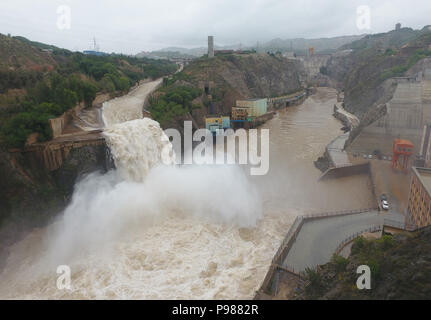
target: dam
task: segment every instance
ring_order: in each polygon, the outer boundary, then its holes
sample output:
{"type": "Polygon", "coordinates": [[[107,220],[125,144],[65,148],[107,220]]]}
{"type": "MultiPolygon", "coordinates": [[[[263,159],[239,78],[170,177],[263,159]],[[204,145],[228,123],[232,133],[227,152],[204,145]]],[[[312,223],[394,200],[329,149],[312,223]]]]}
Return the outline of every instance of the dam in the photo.
{"type": "MultiPolygon", "coordinates": [[[[36,230],[12,247],[5,268],[0,274],[0,298],[55,299],[251,299],[263,281],[276,251],[296,217],[309,213],[373,206],[374,200],[370,190],[369,175],[362,175],[318,182],[321,172],[314,167],[313,162],[325,149],[326,144],[340,134],[341,124],[332,115],[336,94],[334,89],[318,88],[316,94],[309,97],[300,105],[280,110],[275,117],[261,127],[270,130],[270,168],[267,176],[248,176],[246,168],[235,166],[194,166],[188,167],[160,166],[160,149],[164,143],[163,133],[157,123],[148,119],[137,119],[114,123],[104,133],[116,161],[117,171],[91,174],[77,184],[72,202],[59,219],[47,227],[36,230]],[[72,290],[58,290],[56,286],[56,266],[67,264],[72,270],[72,290]]],[[[129,104],[126,98],[118,106],[129,104]]]]}

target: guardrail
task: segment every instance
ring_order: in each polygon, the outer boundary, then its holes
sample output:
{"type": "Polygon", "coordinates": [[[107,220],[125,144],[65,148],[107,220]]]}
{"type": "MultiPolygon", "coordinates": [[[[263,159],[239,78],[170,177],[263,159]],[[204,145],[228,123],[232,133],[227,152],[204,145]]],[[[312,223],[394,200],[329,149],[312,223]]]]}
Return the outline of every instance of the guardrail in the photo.
{"type": "Polygon", "coordinates": [[[344,215],[357,214],[372,211],[377,209],[375,207],[373,208],[358,209],[352,210],[345,210],[329,212],[313,214],[308,214],[301,216],[305,219],[313,219],[325,217],[342,216],[344,215]]]}
{"type": "MultiPolygon", "coordinates": [[[[295,241],[304,223],[309,220],[332,217],[363,213],[377,210],[377,208],[366,208],[368,209],[349,210],[303,215],[295,218],[294,222],[289,230],[272,261],[270,268],[260,288],[256,293],[255,299],[262,297],[268,298],[272,297],[271,293],[267,293],[268,289],[277,294],[279,282],[278,276],[274,278],[274,275],[281,271],[287,272],[301,279],[300,272],[295,270],[292,266],[286,265],[282,265],[295,241]]],[[[411,224],[385,218],[382,224],[373,226],[362,230],[351,235],[342,241],[335,250],[335,254],[339,254],[346,244],[352,241],[364,233],[382,231],[384,227],[390,227],[408,231],[416,231],[420,229],[416,226],[411,224]]]]}
{"type": "Polygon", "coordinates": [[[350,236],[342,241],[337,248],[335,252],[337,255],[343,249],[345,245],[352,241],[356,238],[360,236],[362,234],[368,232],[375,232],[383,230],[383,225],[375,225],[377,226],[370,227],[363,230],[355,233],[350,236]]]}
{"type": "Polygon", "coordinates": [[[418,228],[414,225],[407,223],[390,219],[385,218],[382,225],[378,225],[373,227],[368,228],[362,231],[356,233],[345,239],[337,248],[336,253],[338,254],[345,245],[360,235],[366,232],[375,232],[383,230],[384,227],[390,227],[394,228],[411,232],[418,230],[418,228]]]}
{"type": "Polygon", "coordinates": [[[285,266],[284,262],[300,231],[303,225],[306,221],[325,218],[348,215],[364,213],[376,210],[376,208],[368,208],[364,209],[350,210],[337,211],[313,214],[308,214],[301,216],[297,216],[294,221],[288,232],[284,238],[277,252],[272,260],[271,265],[263,282],[259,290],[257,291],[256,296],[257,297],[261,294],[268,295],[267,291],[269,287],[274,287],[273,292],[276,292],[278,287],[278,280],[274,284],[270,286],[272,280],[274,280],[274,274],[279,270],[292,273],[293,274],[299,276],[299,271],[295,271],[295,269],[289,266],[285,266]]]}

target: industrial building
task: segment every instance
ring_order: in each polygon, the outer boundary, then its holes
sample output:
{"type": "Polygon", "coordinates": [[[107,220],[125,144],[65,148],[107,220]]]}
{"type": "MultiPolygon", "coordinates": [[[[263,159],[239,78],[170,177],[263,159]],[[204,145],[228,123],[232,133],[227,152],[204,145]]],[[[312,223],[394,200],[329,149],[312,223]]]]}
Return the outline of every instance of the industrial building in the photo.
{"type": "Polygon", "coordinates": [[[265,98],[263,99],[259,99],[237,100],[236,103],[236,107],[233,107],[233,111],[234,113],[234,109],[238,108],[247,110],[247,116],[250,118],[254,118],[259,117],[267,113],[268,105],[268,100],[269,99],[265,98]]]}
{"type": "Polygon", "coordinates": [[[413,173],[411,182],[409,199],[408,204],[408,212],[411,220],[418,228],[423,227],[431,225],[431,169],[414,167],[412,169],[413,173]]]}
{"type": "Polygon", "coordinates": [[[218,130],[224,129],[225,130],[231,128],[230,120],[230,116],[222,116],[210,115],[205,118],[205,125],[207,130],[211,131],[212,134],[215,135],[217,134],[218,130]]]}

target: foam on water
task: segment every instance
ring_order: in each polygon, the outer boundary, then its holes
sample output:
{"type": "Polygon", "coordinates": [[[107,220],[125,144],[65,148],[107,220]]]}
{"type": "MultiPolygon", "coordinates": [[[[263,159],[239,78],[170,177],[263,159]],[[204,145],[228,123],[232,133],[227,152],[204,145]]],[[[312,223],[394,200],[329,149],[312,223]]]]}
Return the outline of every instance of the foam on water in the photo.
{"type": "Polygon", "coordinates": [[[76,185],[72,201],[59,220],[42,232],[34,232],[25,240],[15,245],[1,279],[7,279],[0,289],[0,297],[55,298],[251,298],[265,274],[265,270],[273,252],[268,247],[276,248],[275,235],[267,230],[270,219],[256,229],[262,216],[262,207],[258,194],[241,168],[237,166],[176,166],[171,144],[157,122],[146,118],[113,125],[104,131],[104,135],[113,155],[117,170],[104,174],[92,173],[76,185]],[[72,272],[72,291],[64,291],[56,289],[57,265],[70,265],[72,272]]]}
{"type": "MultiPolygon", "coordinates": [[[[76,185],[72,202],[57,222],[45,228],[34,231],[23,240],[11,247],[6,266],[0,275],[0,298],[22,298],[161,299],[250,299],[263,281],[274,254],[295,217],[306,209],[315,212],[347,209],[346,205],[361,209],[364,202],[375,201],[364,180],[347,177],[341,181],[316,182],[321,172],[314,168],[313,162],[324,150],[326,144],[339,134],[340,124],[331,116],[336,94],[333,89],[319,89],[317,95],[307,99],[304,105],[290,108],[265,124],[271,131],[271,165],[269,175],[261,177],[247,177],[248,169],[235,166],[191,166],[179,167],[168,163],[174,159],[170,151],[169,144],[156,122],[146,119],[123,123],[117,118],[105,131],[105,136],[114,156],[117,170],[103,175],[94,172],[76,185]],[[57,265],[70,265],[72,273],[72,290],[57,290],[57,265]]],[[[127,109],[131,106],[126,103],[115,105],[127,109]]]]}

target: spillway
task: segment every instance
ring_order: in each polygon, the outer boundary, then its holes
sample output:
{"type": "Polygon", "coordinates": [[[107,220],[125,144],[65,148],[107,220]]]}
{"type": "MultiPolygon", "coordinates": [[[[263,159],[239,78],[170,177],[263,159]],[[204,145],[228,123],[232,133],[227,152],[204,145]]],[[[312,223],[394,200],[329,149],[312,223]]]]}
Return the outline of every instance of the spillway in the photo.
{"type": "Polygon", "coordinates": [[[373,198],[368,195],[366,177],[354,181],[347,179],[340,182],[315,183],[320,173],[311,163],[324,149],[325,145],[338,134],[341,126],[331,115],[336,93],[330,89],[319,89],[317,95],[307,99],[304,104],[282,111],[263,127],[270,129],[270,170],[267,176],[250,177],[248,168],[237,166],[176,166],[170,144],[157,122],[139,117],[123,122],[115,120],[105,129],[104,134],[113,155],[117,169],[106,174],[93,173],[77,184],[71,203],[54,224],[34,231],[13,246],[5,268],[0,275],[0,298],[113,299],[248,299],[253,297],[264,278],[273,256],[286,232],[296,216],[305,212],[358,207],[373,198]],[[58,265],[69,265],[72,274],[70,290],[59,290],[56,285],[58,265]]]}

